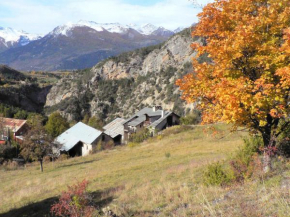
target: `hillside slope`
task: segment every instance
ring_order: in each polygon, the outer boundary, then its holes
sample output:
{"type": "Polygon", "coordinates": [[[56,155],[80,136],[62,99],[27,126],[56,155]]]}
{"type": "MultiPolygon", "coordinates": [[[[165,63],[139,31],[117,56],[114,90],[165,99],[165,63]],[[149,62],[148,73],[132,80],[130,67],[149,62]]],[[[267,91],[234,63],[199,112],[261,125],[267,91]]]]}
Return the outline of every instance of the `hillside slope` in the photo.
{"type": "MultiPolygon", "coordinates": [[[[121,187],[123,193],[135,186],[141,185],[144,187],[151,183],[155,186],[163,180],[169,181],[190,182],[194,175],[193,171],[210,161],[219,160],[225,157],[227,153],[231,152],[237,148],[242,142],[238,135],[233,135],[225,139],[216,142],[214,138],[208,137],[203,137],[199,128],[193,130],[181,132],[176,134],[173,127],[163,139],[144,143],[138,147],[132,148],[122,146],[116,149],[108,151],[104,151],[90,156],[75,158],[59,162],[44,164],[44,173],[39,172],[38,164],[32,165],[23,170],[13,171],[6,171],[0,170],[0,195],[1,201],[0,214],[14,208],[19,208],[28,204],[38,202],[57,195],[69,184],[75,183],[77,180],[88,179],[91,183],[90,190],[94,191],[110,189],[121,187]],[[165,157],[165,153],[170,153],[172,157],[165,157]],[[17,179],[10,178],[17,176],[17,179]]],[[[35,213],[34,216],[42,216],[35,213]]]]}
{"type": "Polygon", "coordinates": [[[22,81],[24,81],[29,78],[20,72],[5,65],[1,65],[0,63],[0,78],[7,80],[22,81]]]}
{"type": "MultiPolygon", "coordinates": [[[[192,71],[191,58],[197,53],[189,47],[192,41],[202,41],[198,38],[192,39],[190,35],[190,30],[188,29],[172,37],[166,43],[137,50],[133,52],[125,53],[116,57],[108,59],[98,64],[89,70],[77,73],[59,81],[59,83],[53,87],[47,97],[46,106],[47,114],[59,109],[69,120],[81,120],[85,113],[98,116],[108,121],[118,116],[125,117],[145,106],[160,105],[165,109],[171,109],[181,115],[194,109],[194,105],[188,105],[180,99],[180,92],[175,85],[175,81],[183,75],[192,71]]],[[[201,58],[200,61],[206,60],[206,58],[201,58]]]]}
{"type": "Polygon", "coordinates": [[[285,179],[283,177],[290,177],[290,170],[284,171],[283,176],[273,176],[267,180],[253,182],[249,181],[243,185],[224,188],[218,187],[206,187],[200,184],[201,177],[206,165],[212,162],[224,159],[235,151],[242,143],[241,135],[245,136],[245,134],[231,133],[222,125],[217,125],[218,130],[225,136],[214,137],[203,133],[204,127],[197,127],[187,130],[174,127],[166,130],[163,135],[150,140],[134,148],[124,147],[100,152],[91,156],[75,158],[64,161],[44,164],[44,173],[40,173],[38,164],[29,166],[22,170],[8,171],[0,170],[0,213],[0,217],[12,216],[16,217],[21,216],[47,216],[51,204],[55,202],[57,197],[66,187],[84,179],[90,181],[89,190],[93,193],[95,202],[102,208],[109,206],[111,210],[119,216],[250,216],[287,216],[290,210],[290,199],[284,186],[285,179]]]}
{"type": "Polygon", "coordinates": [[[46,97],[51,88],[50,84],[44,87],[40,87],[36,82],[36,79],[22,73],[9,67],[4,65],[0,65],[0,103],[10,107],[17,107],[25,110],[31,112],[42,112],[44,105],[46,101],[46,97]]]}

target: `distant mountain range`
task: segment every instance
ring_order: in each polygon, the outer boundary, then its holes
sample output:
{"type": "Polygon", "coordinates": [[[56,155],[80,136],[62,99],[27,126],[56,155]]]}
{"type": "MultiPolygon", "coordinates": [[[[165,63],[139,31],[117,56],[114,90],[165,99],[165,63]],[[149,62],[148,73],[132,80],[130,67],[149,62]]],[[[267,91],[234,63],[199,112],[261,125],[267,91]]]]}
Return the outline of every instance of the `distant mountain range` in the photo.
{"type": "Polygon", "coordinates": [[[13,47],[24,46],[30,43],[30,42],[41,38],[41,36],[40,35],[30,34],[23,31],[16,30],[11,28],[6,28],[0,27],[0,52],[4,51],[13,47]]]}
{"type": "Polygon", "coordinates": [[[134,24],[124,25],[117,23],[98,23],[91,21],[80,21],[76,23],[70,23],[57,27],[45,36],[35,35],[9,28],[0,28],[0,63],[8,65],[18,70],[28,71],[35,70],[51,71],[56,70],[66,70],[81,69],[91,67],[102,60],[119,54],[123,52],[133,50],[139,48],[157,44],[163,42],[176,33],[181,31],[184,28],[179,28],[173,31],[161,27],[157,27],[151,24],[147,24],[142,26],[138,26],[134,24]]]}

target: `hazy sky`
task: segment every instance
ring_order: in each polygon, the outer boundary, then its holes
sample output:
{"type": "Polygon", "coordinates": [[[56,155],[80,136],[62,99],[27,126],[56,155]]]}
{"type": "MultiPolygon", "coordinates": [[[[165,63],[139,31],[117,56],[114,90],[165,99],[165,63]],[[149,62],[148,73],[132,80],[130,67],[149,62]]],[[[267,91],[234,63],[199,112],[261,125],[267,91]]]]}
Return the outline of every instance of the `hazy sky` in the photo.
{"type": "MultiPolygon", "coordinates": [[[[76,22],[80,20],[84,20],[93,21],[101,23],[110,22],[117,22],[124,24],[134,23],[140,25],[150,23],[170,29],[174,29],[181,26],[188,26],[197,21],[196,15],[201,11],[201,7],[195,7],[192,0],[0,0],[0,26],[5,27],[11,27],[17,29],[26,31],[30,33],[45,34],[49,32],[58,25],[62,25],[71,22],[76,22]]],[[[196,0],[194,2],[204,5],[213,0],[196,0]]]]}

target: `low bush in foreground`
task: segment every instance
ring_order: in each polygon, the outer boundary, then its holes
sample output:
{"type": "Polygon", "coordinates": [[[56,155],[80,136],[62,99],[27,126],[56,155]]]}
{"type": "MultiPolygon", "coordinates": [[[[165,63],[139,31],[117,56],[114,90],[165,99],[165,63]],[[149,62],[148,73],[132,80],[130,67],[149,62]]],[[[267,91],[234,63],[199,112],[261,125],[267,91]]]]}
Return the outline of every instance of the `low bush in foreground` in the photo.
{"type": "Polygon", "coordinates": [[[233,177],[230,173],[230,171],[225,169],[223,166],[223,164],[219,162],[212,164],[210,164],[207,168],[207,169],[204,173],[204,175],[203,180],[206,185],[226,185],[230,183],[232,181],[233,177]]]}
{"type": "MultiPolygon", "coordinates": [[[[262,160],[261,151],[263,148],[263,142],[261,137],[255,136],[248,139],[244,139],[244,146],[238,150],[234,156],[228,160],[223,163],[217,162],[219,163],[210,164],[207,168],[206,172],[204,172],[203,176],[203,180],[204,184],[209,185],[226,185],[235,182],[241,183],[248,179],[252,178],[253,176],[258,177],[264,176],[263,175],[262,160]]],[[[272,160],[275,164],[279,168],[279,164],[275,157],[272,160]]]]}
{"type": "Polygon", "coordinates": [[[88,192],[87,191],[88,181],[84,180],[83,181],[77,184],[70,186],[68,186],[68,190],[63,192],[62,193],[59,199],[58,203],[53,204],[51,208],[51,213],[57,216],[81,217],[92,217],[94,212],[96,210],[92,204],[92,198],[88,192]]]}

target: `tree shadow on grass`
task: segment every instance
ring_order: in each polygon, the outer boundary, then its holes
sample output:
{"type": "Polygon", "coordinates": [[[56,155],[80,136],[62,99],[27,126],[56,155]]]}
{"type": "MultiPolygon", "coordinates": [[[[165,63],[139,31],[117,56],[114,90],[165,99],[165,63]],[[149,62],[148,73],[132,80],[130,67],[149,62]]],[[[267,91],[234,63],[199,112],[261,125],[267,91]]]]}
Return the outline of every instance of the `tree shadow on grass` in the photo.
{"type": "Polygon", "coordinates": [[[88,161],[81,162],[69,164],[67,165],[57,166],[57,168],[62,168],[74,166],[79,165],[87,164],[92,163],[98,160],[90,160],[88,161]]]}
{"type": "MultiPolygon", "coordinates": [[[[0,214],[0,217],[50,217],[54,216],[50,214],[50,210],[52,205],[58,201],[58,197],[52,197],[38,202],[27,205],[23,207],[14,209],[2,214],[0,214]]],[[[104,195],[102,191],[96,191],[89,193],[93,196],[94,206],[99,210],[111,203],[114,197],[110,196],[104,197],[104,195]]]]}

